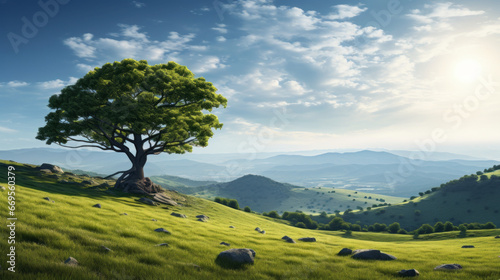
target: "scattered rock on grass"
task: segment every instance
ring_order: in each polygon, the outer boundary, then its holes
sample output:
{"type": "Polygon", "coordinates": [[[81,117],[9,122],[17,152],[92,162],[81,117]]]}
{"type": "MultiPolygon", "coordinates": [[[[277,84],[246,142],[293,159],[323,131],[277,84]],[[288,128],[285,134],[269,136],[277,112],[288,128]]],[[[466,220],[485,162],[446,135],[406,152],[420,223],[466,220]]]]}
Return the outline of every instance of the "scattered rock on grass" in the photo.
{"type": "Polygon", "coordinates": [[[462,248],[475,248],[475,246],[473,245],[463,245],[462,248]]]}
{"type": "Polygon", "coordinates": [[[196,220],[202,222],[207,222],[207,220],[199,218],[196,220]]]}
{"type": "Polygon", "coordinates": [[[159,228],[154,230],[156,232],[162,232],[167,234],[171,234],[172,233],[167,230],[163,228],[159,228]]]}
{"type": "Polygon", "coordinates": [[[101,204],[96,204],[91,207],[101,208],[101,204]]]}
{"type": "Polygon", "coordinates": [[[127,213],[123,213],[120,215],[129,215],[127,213]]]}
{"type": "Polygon", "coordinates": [[[399,275],[403,277],[413,277],[418,276],[420,275],[418,271],[415,269],[411,269],[407,270],[402,270],[398,272],[399,275]]]}
{"type": "Polygon", "coordinates": [[[153,206],[157,206],[159,204],[154,201],[148,198],[142,197],[141,198],[136,201],[138,201],[143,203],[146,204],[153,206]]]}
{"type": "Polygon", "coordinates": [[[55,202],[48,197],[46,197],[42,198],[50,202],[55,203],[55,202]]]}
{"type": "Polygon", "coordinates": [[[183,218],[187,218],[187,216],[186,215],[174,212],[172,212],[171,215],[177,217],[183,218]]]}
{"type": "Polygon", "coordinates": [[[351,255],[353,251],[351,249],[347,248],[342,248],[344,249],[341,249],[337,255],[342,256],[344,256],[351,255]]]}
{"type": "Polygon", "coordinates": [[[232,249],[224,251],[219,254],[216,259],[216,263],[222,267],[233,268],[238,268],[243,266],[247,264],[254,264],[254,259],[256,254],[254,250],[245,248],[241,249],[232,249]]]}
{"type": "Polygon", "coordinates": [[[229,228],[236,228],[234,226],[230,225],[229,228]]]}
{"type": "Polygon", "coordinates": [[[209,219],[209,217],[205,215],[197,215],[196,218],[201,219],[208,221],[209,219]]]}
{"type": "Polygon", "coordinates": [[[229,246],[230,246],[230,244],[225,242],[221,242],[220,245],[229,246]]]}
{"type": "Polygon", "coordinates": [[[65,264],[74,266],[78,265],[78,261],[72,257],[70,257],[64,261],[65,264]]]}
{"type": "Polygon", "coordinates": [[[289,243],[296,243],[293,239],[287,236],[284,236],[280,239],[282,239],[289,243]]]}
{"type": "Polygon", "coordinates": [[[49,170],[54,173],[57,173],[62,174],[65,172],[58,166],[46,163],[43,163],[42,165],[38,167],[41,170],[49,170]]]}
{"type": "Polygon", "coordinates": [[[158,247],[169,247],[169,244],[167,243],[162,243],[154,246],[158,247]]]}
{"type": "Polygon", "coordinates": [[[303,237],[305,238],[301,238],[297,239],[300,241],[307,242],[316,242],[316,239],[313,237],[303,237]]]}
{"type": "Polygon", "coordinates": [[[152,221],[156,222],[157,220],[156,219],[152,219],[152,221]]]}
{"type": "Polygon", "coordinates": [[[260,232],[261,231],[260,227],[256,227],[258,228],[255,228],[255,232],[256,231],[260,232]]]}
{"type": "Polygon", "coordinates": [[[365,249],[358,249],[360,250],[355,250],[353,253],[352,258],[356,259],[369,260],[393,260],[397,259],[397,258],[389,254],[379,251],[381,250],[365,249]]]}
{"type": "Polygon", "coordinates": [[[434,268],[434,270],[457,270],[462,269],[462,266],[458,264],[443,264],[434,268]]]}
{"type": "Polygon", "coordinates": [[[267,231],[263,230],[259,232],[262,234],[265,234],[266,232],[267,231]]]}
{"type": "Polygon", "coordinates": [[[494,237],[497,239],[500,239],[500,235],[498,235],[494,237]]]}

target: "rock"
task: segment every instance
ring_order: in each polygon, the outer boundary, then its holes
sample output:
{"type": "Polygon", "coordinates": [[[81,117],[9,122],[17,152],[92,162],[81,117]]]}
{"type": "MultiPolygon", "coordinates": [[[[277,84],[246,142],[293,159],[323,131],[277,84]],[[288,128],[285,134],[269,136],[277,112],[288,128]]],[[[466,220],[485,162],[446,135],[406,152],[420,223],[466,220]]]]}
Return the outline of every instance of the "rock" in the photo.
{"type": "Polygon", "coordinates": [[[164,193],[157,193],[153,195],[153,200],[157,201],[157,202],[173,206],[179,205],[177,203],[164,193]]]}
{"type": "Polygon", "coordinates": [[[262,234],[265,234],[266,232],[267,231],[263,230],[259,232],[262,234]]]}
{"type": "Polygon", "coordinates": [[[207,220],[199,218],[196,220],[202,222],[207,222],[207,220]]]}
{"type": "Polygon", "coordinates": [[[155,245],[157,247],[169,247],[169,244],[167,243],[163,243],[155,245]]]}
{"type": "Polygon", "coordinates": [[[415,269],[411,269],[407,270],[402,270],[398,272],[399,275],[403,277],[413,277],[418,276],[420,275],[418,271],[415,269]]]}
{"type": "Polygon", "coordinates": [[[63,180],[58,180],[58,183],[64,184],[68,184],[69,182],[69,181],[62,179],[63,180]]]}
{"type": "Polygon", "coordinates": [[[120,215],[129,215],[127,213],[123,213],[120,215]]]}
{"type": "Polygon", "coordinates": [[[186,215],[174,212],[172,212],[171,215],[177,217],[183,218],[187,218],[187,216],[186,215]]]}
{"type": "Polygon", "coordinates": [[[4,186],[0,186],[0,190],[3,191],[7,190],[6,189],[4,186]]]}
{"type": "Polygon", "coordinates": [[[337,255],[342,256],[344,256],[351,255],[353,251],[351,249],[347,248],[342,248],[344,249],[341,249],[337,255]]]}
{"type": "Polygon", "coordinates": [[[205,215],[197,215],[196,218],[201,219],[208,221],[209,219],[209,217],[205,215]]]}
{"type": "Polygon", "coordinates": [[[434,268],[434,270],[457,270],[462,269],[462,266],[458,264],[443,264],[434,268]]]}
{"type": "Polygon", "coordinates": [[[52,200],[48,197],[44,197],[43,199],[49,201],[50,201],[52,200]]]}
{"type": "Polygon", "coordinates": [[[141,198],[136,201],[138,201],[143,203],[146,204],[153,206],[157,206],[159,204],[154,201],[148,198],[142,197],[141,198]]]}
{"type": "Polygon", "coordinates": [[[384,253],[379,250],[367,249],[361,249],[359,250],[355,250],[353,253],[352,258],[356,259],[369,260],[393,260],[397,259],[397,258],[391,255],[384,253]]]}
{"type": "Polygon", "coordinates": [[[152,219],[152,221],[156,222],[157,220],[156,219],[152,219]]]}
{"type": "Polygon", "coordinates": [[[111,251],[112,250],[108,248],[103,245],[102,245],[99,247],[101,251],[106,252],[106,253],[111,251]]]}
{"type": "Polygon", "coordinates": [[[48,169],[41,169],[39,170],[41,174],[46,174],[44,175],[51,174],[52,174],[52,171],[48,169]]]}
{"type": "Polygon", "coordinates": [[[96,204],[91,207],[101,208],[101,204],[96,204]]]}
{"type": "Polygon", "coordinates": [[[255,228],[255,232],[256,231],[260,232],[261,231],[260,227],[256,227],[258,228],[255,228]]]}
{"type": "Polygon", "coordinates": [[[280,239],[282,239],[289,243],[296,243],[293,239],[287,236],[284,236],[280,239]]]}
{"type": "Polygon", "coordinates": [[[494,237],[497,239],[500,239],[500,235],[498,235],[494,237]]]}
{"type": "Polygon", "coordinates": [[[46,163],[43,163],[42,165],[38,167],[41,170],[45,169],[49,170],[54,173],[62,174],[65,172],[58,166],[46,163]]]}
{"type": "Polygon", "coordinates": [[[230,225],[229,228],[236,228],[234,226],[230,225]]]}
{"type": "Polygon", "coordinates": [[[316,239],[313,237],[303,237],[305,238],[301,238],[297,239],[300,241],[307,242],[316,242],[316,239]]]}
{"type": "Polygon", "coordinates": [[[156,232],[162,232],[167,234],[171,234],[172,233],[167,230],[163,228],[159,228],[154,230],[156,232]]]}
{"type": "Polygon", "coordinates": [[[475,248],[475,246],[473,245],[464,245],[460,248],[475,248]]]}
{"type": "Polygon", "coordinates": [[[64,264],[75,266],[78,265],[78,261],[72,257],[70,257],[64,261],[64,264]]]}
{"type": "Polygon", "coordinates": [[[83,185],[96,185],[96,182],[92,180],[84,180],[80,183],[83,185]]]}
{"type": "Polygon", "coordinates": [[[219,254],[216,259],[216,263],[224,267],[232,268],[236,268],[241,267],[248,264],[254,264],[254,259],[256,254],[254,250],[245,248],[243,249],[232,249],[224,251],[219,254]]]}
{"type": "Polygon", "coordinates": [[[230,246],[230,244],[225,242],[221,242],[220,245],[229,246],[230,246]]]}

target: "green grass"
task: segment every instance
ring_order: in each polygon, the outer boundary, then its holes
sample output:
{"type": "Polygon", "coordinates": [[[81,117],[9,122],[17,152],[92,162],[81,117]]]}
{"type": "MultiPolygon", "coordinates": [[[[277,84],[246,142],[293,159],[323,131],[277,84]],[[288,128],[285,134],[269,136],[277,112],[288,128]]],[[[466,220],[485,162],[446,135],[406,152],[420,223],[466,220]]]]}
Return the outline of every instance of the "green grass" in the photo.
{"type": "MultiPolygon", "coordinates": [[[[401,279],[394,274],[401,269],[415,268],[421,272],[419,279],[466,279],[479,280],[500,278],[499,257],[500,239],[493,238],[500,230],[487,231],[490,236],[478,236],[461,239],[440,237],[428,240],[413,240],[411,236],[354,232],[352,237],[344,238],[341,232],[315,231],[301,229],[195,197],[172,195],[185,206],[164,208],[145,205],[134,201],[138,197],[108,190],[84,188],[76,184],[59,184],[56,179],[38,176],[31,166],[0,161],[0,182],[6,187],[6,163],[16,166],[16,215],[18,219],[16,231],[16,274],[6,271],[7,234],[5,226],[1,231],[0,247],[1,279],[401,279]],[[252,248],[257,252],[255,264],[244,269],[235,270],[220,268],[214,261],[217,255],[228,248],[218,244],[223,241],[230,243],[232,248],[252,248]],[[335,255],[344,247],[355,249],[366,248],[380,249],[397,257],[396,261],[361,261],[335,255]],[[465,268],[458,272],[433,272],[434,267],[444,263],[459,263],[465,268]],[[296,239],[308,236],[315,236],[319,242],[290,244],[280,240],[284,234],[296,239]],[[71,255],[81,264],[73,268],[62,263],[71,255]],[[197,222],[195,216],[199,214],[206,214],[211,218],[208,223],[197,222]],[[172,211],[186,214],[189,218],[181,219],[170,215],[172,211]],[[159,226],[168,229],[171,235],[154,232],[159,226]],[[99,251],[101,244],[113,250],[109,254],[99,251]],[[461,245],[475,245],[477,249],[461,249],[461,245]],[[253,230],[258,226],[268,233],[264,235],[253,230]],[[170,247],[154,247],[163,242],[169,243],[170,247]],[[97,203],[102,204],[101,209],[91,207],[97,203]],[[47,195],[54,203],[44,200],[47,195]],[[230,225],[237,227],[231,230],[230,225]]],[[[7,217],[7,192],[3,190],[0,194],[0,217],[5,221],[7,217]]],[[[75,176],[74,181],[82,180],[75,176]]]]}

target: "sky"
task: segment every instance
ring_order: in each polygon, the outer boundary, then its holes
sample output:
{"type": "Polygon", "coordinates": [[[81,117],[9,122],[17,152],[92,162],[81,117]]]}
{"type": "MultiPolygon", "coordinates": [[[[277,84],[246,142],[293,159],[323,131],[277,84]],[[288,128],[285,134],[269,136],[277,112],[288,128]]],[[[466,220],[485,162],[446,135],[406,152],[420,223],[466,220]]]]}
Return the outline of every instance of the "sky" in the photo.
{"type": "Polygon", "coordinates": [[[49,97],[60,92],[63,87],[74,83],[89,71],[106,63],[131,58],[157,64],[172,61],[185,65],[198,77],[204,77],[218,88],[218,92],[228,99],[228,108],[213,111],[224,125],[209,142],[209,147],[194,150],[201,153],[250,153],[328,149],[397,149],[451,152],[482,155],[500,154],[498,121],[500,102],[500,2],[491,0],[467,1],[427,1],[393,0],[362,1],[294,0],[218,0],[152,1],[0,0],[0,150],[47,146],[44,142],[35,139],[38,127],[44,126],[44,117],[50,112],[47,106],[49,97]]]}

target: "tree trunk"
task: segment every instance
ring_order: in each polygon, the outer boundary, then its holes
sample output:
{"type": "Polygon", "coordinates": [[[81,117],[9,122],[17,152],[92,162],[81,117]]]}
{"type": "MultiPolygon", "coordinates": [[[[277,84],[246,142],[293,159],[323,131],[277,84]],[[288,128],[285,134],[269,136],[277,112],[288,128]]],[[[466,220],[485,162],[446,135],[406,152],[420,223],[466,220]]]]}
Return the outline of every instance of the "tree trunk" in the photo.
{"type": "Polygon", "coordinates": [[[162,187],[152,182],[149,177],[144,177],[144,167],[147,160],[147,156],[144,152],[138,151],[135,158],[133,158],[132,163],[133,165],[131,169],[123,174],[117,181],[115,185],[116,188],[125,192],[131,193],[146,194],[150,194],[159,193],[164,191],[162,187]]]}

